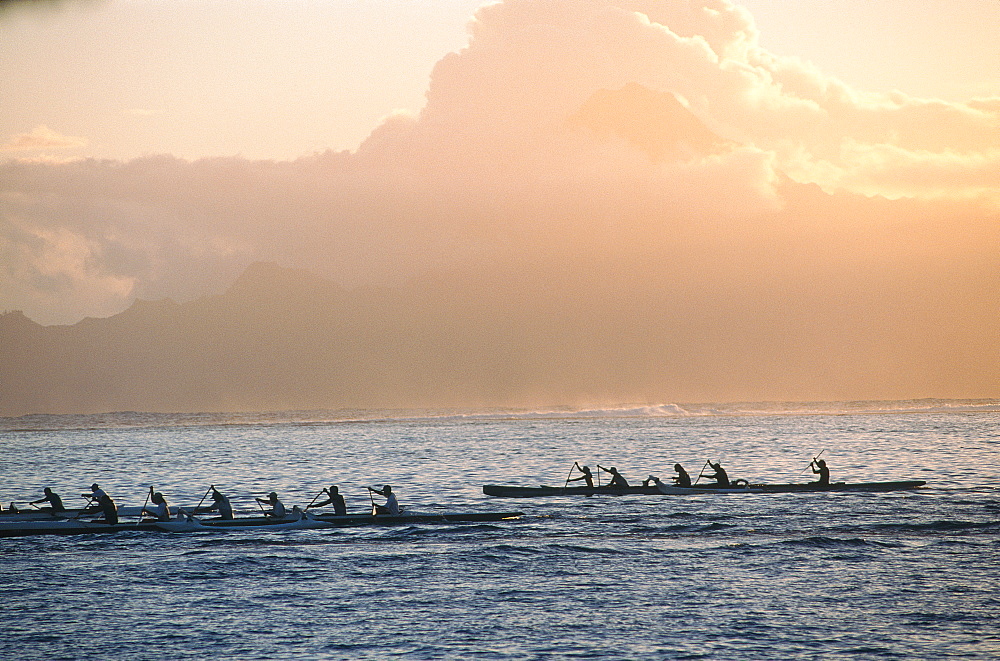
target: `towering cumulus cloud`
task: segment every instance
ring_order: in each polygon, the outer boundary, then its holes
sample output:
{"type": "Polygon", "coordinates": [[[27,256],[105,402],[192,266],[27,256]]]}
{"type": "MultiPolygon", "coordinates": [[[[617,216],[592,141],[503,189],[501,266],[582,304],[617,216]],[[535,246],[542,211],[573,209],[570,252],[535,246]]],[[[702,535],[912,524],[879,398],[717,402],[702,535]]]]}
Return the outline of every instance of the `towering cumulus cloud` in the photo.
{"type": "Polygon", "coordinates": [[[223,158],[190,162],[162,155],[125,162],[9,162],[0,167],[0,307],[20,309],[44,324],[118,313],[135,298],[185,300],[219,291],[251,261],[265,260],[313,271],[346,286],[439,287],[451,301],[490,299],[500,310],[518,310],[507,351],[548,356],[557,365],[574,365],[558,388],[536,387],[566,397],[677,398],[999,396],[1000,200],[1000,99],[978,99],[962,104],[855,90],[799,59],[776,56],[761,48],[751,14],[727,0],[507,0],[478,10],[467,47],[438,61],[421,112],[388,116],[355,152],[317,154],[286,163],[223,158]]]}

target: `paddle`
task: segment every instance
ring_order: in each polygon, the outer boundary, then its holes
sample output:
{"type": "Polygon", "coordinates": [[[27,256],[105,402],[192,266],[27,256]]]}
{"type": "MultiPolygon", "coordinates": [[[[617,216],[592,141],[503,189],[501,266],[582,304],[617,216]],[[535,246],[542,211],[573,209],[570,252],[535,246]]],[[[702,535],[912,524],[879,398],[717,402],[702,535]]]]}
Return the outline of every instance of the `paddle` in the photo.
{"type": "Polygon", "coordinates": [[[205,499],[208,495],[214,488],[214,485],[210,485],[209,489],[207,490],[199,502],[195,509],[196,513],[198,509],[200,509],[205,499]]]}
{"type": "Polygon", "coordinates": [[[373,489],[370,487],[366,487],[368,490],[372,507],[372,515],[375,515],[377,512],[373,497],[373,489]]]}
{"type": "Polygon", "coordinates": [[[321,495],[325,492],[325,488],[318,493],[314,497],[306,507],[305,509],[308,510],[316,501],[319,497],[321,495]]]}
{"type": "Polygon", "coordinates": [[[144,502],[143,506],[140,510],[139,515],[136,522],[136,527],[141,523],[146,505],[148,504],[149,499],[153,492],[153,488],[154,487],[150,486],[149,491],[146,496],[146,500],[144,502]]]}
{"type": "Polygon", "coordinates": [[[607,470],[600,465],[601,464],[597,464],[597,469],[598,469],[596,474],[597,480],[597,486],[601,488],[601,473],[607,470]]]}
{"type": "Polygon", "coordinates": [[[825,448],[818,453],[818,454],[814,456],[812,460],[805,468],[800,471],[799,475],[800,475],[810,468],[825,451],[825,448]]]}
{"type": "Polygon", "coordinates": [[[88,508],[95,504],[95,502],[93,498],[89,496],[85,495],[80,495],[88,501],[86,505],[72,518],[77,519],[86,512],[88,508]]]}
{"type": "Polygon", "coordinates": [[[695,484],[697,484],[704,473],[706,467],[710,465],[710,460],[706,460],[706,461],[694,483],[695,484]]]}
{"type": "Polygon", "coordinates": [[[578,462],[575,461],[568,474],[564,485],[564,489],[568,487],[568,484],[572,475],[574,470],[578,468],[578,462]]]}

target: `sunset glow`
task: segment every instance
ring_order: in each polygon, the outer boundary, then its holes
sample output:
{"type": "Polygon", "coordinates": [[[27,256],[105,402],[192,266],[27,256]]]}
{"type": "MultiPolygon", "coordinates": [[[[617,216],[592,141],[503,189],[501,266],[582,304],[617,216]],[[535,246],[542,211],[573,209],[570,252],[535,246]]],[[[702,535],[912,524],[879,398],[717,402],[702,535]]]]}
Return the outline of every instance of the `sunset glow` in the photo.
{"type": "MultiPolygon", "coordinates": [[[[307,270],[351,291],[374,285],[449,292],[424,310],[442,324],[467,324],[467,338],[493,330],[468,312],[483,290],[525,315],[514,335],[566,337],[562,350],[580,352],[561,389],[524,382],[517,398],[579,399],[570,384],[583,379],[592,399],[1000,397],[1000,46],[1000,3],[958,2],[813,3],[772,0],[508,0],[479,7],[480,2],[171,2],[13,2],[0,15],[0,259],[0,309],[19,310],[43,325],[118,314],[138,299],[186,302],[222,292],[254,261],[307,270]],[[762,387],[761,364],[775,371],[772,390],[762,387]]],[[[528,364],[534,348],[513,347],[528,364]]]]}

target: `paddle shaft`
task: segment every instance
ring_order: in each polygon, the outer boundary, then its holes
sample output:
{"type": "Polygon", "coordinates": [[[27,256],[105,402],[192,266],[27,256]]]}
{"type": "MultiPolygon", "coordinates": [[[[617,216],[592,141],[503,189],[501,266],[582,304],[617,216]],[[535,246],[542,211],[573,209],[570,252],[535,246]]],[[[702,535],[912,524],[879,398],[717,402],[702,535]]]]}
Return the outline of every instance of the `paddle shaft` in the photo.
{"type": "Polygon", "coordinates": [[[82,514],[86,512],[88,508],[94,505],[94,499],[88,496],[81,496],[88,500],[87,504],[72,518],[76,519],[79,518],[82,514]]]}
{"type": "Polygon", "coordinates": [[[824,447],[818,454],[814,456],[810,464],[800,471],[799,475],[805,472],[805,470],[809,469],[825,451],[824,447]]]}
{"type": "Polygon", "coordinates": [[[150,497],[153,492],[152,485],[147,493],[147,494],[142,508],[137,519],[136,523],[137,527],[142,520],[146,505],[147,505],[150,497]]]}
{"type": "Polygon", "coordinates": [[[710,460],[706,460],[706,461],[701,470],[697,478],[696,479],[694,484],[697,484],[700,479],[703,475],[706,467],[710,465],[710,460]]]}
{"type": "Polygon", "coordinates": [[[307,509],[312,506],[319,497],[321,495],[325,492],[322,490],[318,493],[317,493],[307,506],[306,509],[307,509]]]}
{"type": "Polygon", "coordinates": [[[574,470],[578,467],[578,462],[574,462],[573,466],[570,469],[568,474],[564,485],[564,489],[567,487],[574,470]]]}
{"type": "Polygon", "coordinates": [[[205,493],[201,499],[196,507],[196,511],[199,507],[200,509],[205,499],[208,495],[214,488],[214,485],[211,485],[207,491],[205,493]]]}

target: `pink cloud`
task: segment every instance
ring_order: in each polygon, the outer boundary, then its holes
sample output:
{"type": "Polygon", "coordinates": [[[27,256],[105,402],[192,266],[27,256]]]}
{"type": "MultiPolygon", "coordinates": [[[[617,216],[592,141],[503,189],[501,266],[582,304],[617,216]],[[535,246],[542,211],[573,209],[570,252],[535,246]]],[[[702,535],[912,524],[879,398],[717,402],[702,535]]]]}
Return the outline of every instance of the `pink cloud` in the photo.
{"type": "Polygon", "coordinates": [[[707,314],[742,288],[758,304],[803,282],[819,282],[807,298],[865,284],[838,267],[860,258],[870,281],[901,280],[909,269],[962,272],[965,284],[978,279],[963,261],[972,246],[949,236],[970,225],[987,242],[1000,190],[995,174],[1000,100],[982,99],[959,104],[854,90],[804,61],[776,56],[761,49],[751,15],[726,0],[674,3],[632,0],[510,0],[482,8],[471,25],[468,48],[443,57],[434,70],[423,111],[389,116],[355,153],[326,153],[281,163],[222,158],[189,162],[162,155],[128,162],[10,163],[0,166],[0,250],[10,283],[0,307],[23,308],[38,319],[71,321],[87,308],[96,314],[127,305],[131,297],[185,299],[220,290],[249,261],[261,259],[310,269],[350,286],[404,282],[433,272],[477,269],[515,270],[543,262],[572,274],[584,273],[590,264],[614,265],[625,280],[650,280],[683,290],[693,312],[671,307],[671,315],[707,314]],[[688,115],[631,109],[603,131],[572,121],[590,101],[634,87],[677,102],[688,115]],[[935,262],[910,243],[901,254],[888,237],[914,212],[949,219],[947,231],[932,233],[939,251],[935,262]],[[655,123],[683,117],[718,135],[726,150],[673,151],[672,134],[655,123]],[[86,246],[85,268],[63,268],[62,289],[51,285],[42,255],[66,254],[68,246],[86,246]],[[873,235],[891,257],[860,253],[873,235]]]}
{"type": "Polygon", "coordinates": [[[27,133],[17,134],[11,137],[8,142],[0,147],[0,151],[26,151],[52,149],[63,149],[85,147],[88,143],[87,138],[65,136],[43,125],[39,125],[27,133]]]}

